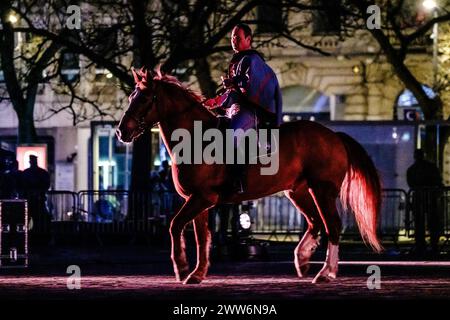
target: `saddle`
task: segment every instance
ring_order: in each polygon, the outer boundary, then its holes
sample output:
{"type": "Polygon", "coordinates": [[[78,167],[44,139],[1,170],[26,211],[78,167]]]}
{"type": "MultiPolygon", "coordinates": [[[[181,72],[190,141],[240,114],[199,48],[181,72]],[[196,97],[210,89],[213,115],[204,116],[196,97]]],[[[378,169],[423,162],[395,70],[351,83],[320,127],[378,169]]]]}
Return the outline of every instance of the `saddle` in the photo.
{"type": "MultiPolygon", "coordinates": [[[[219,103],[219,108],[215,109],[216,112],[223,112],[224,108],[228,103],[229,97],[232,93],[236,93],[241,104],[255,113],[258,121],[255,125],[255,127],[263,129],[270,129],[277,128],[277,115],[268,111],[263,107],[247,98],[238,88],[232,90],[220,89],[218,92],[218,97],[221,97],[221,101],[219,103]]],[[[218,115],[223,115],[226,113],[220,114],[218,115]]],[[[227,120],[223,120],[224,122],[227,120]]]]}
{"type": "MultiPolygon", "coordinates": [[[[258,145],[263,144],[263,148],[265,148],[268,154],[272,153],[273,146],[271,145],[273,132],[272,134],[271,129],[277,129],[276,122],[276,116],[265,110],[261,107],[260,107],[254,111],[256,111],[257,123],[255,123],[255,129],[257,129],[257,141],[258,145]],[[262,141],[258,131],[262,129],[268,130],[269,134],[266,136],[268,141],[262,141]]],[[[221,131],[225,135],[226,130],[231,128],[231,119],[228,117],[220,114],[216,116],[218,122],[217,125],[217,129],[221,131]]]]}

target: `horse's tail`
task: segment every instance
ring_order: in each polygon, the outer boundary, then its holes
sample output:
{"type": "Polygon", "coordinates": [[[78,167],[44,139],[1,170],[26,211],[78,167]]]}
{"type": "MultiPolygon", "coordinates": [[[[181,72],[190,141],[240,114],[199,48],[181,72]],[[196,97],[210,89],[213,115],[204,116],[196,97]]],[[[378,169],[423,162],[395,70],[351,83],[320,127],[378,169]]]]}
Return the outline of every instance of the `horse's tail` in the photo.
{"type": "Polygon", "coordinates": [[[368,242],[375,251],[379,252],[383,249],[377,236],[377,218],[380,210],[381,202],[381,186],[379,177],[375,166],[370,157],[361,145],[350,136],[339,131],[338,134],[344,144],[348,155],[349,167],[341,187],[340,197],[344,210],[350,209],[354,212],[356,220],[362,236],[363,240],[368,242]]]}

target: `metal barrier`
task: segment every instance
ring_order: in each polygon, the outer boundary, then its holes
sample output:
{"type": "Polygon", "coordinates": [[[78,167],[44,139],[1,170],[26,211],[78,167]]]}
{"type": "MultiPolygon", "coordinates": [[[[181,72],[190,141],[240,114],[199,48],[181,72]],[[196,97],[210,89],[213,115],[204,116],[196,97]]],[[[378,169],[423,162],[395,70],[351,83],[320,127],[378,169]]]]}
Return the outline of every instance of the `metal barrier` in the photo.
{"type": "Polygon", "coordinates": [[[450,187],[436,188],[427,188],[413,189],[408,192],[409,206],[409,219],[411,223],[409,230],[411,236],[415,238],[419,242],[425,243],[425,237],[430,236],[430,243],[439,242],[439,238],[444,237],[444,242],[442,246],[450,244],[450,187]]]}
{"type": "Polygon", "coordinates": [[[52,190],[45,193],[27,194],[30,210],[30,214],[33,218],[31,234],[36,235],[56,235],[60,236],[87,235],[93,235],[101,242],[101,236],[126,234],[133,235],[142,234],[149,237],[160,235],[161,231],[166,229],[170,218],[182,203],[175,195],[164,192],[133,192],[126,190],[82,190],[77,193],[68,191],[56,191],[52,190]]]}
{"type": "Polygon", "coordinates": [[[46,202],[48,211],[51,216],[53,221],[74,221],[78,219],[78,210],[77,195],[75,192],[67,191],[48,191],[46,195],[46,202]]]}
{"type": "Polygon", "coordinates": [[[305,222],[304,218],[291,203],[289,199],[285,197],[283,193],[263,198],[255,201],[256,213],[253,219],[252,231],[254,234],[269,235],[268,240],[281,240],[285,241],[295,235],[295,236],[304,231],[305,226],[305,222]]]}
{"type": "MultiPolygon", "coordinates": [[[[165,192],[133,192],[126,190],[84,190],[77,193],[66,191],[49,191],[46,195],[46,202],[48,210],[53,218],[52,229],[62,233],[76,234],[85,233],[103,234],[138,233],[154,235],[162,229],[167,229],[170,219],[182,205],[182,201],[176,195],[165,192]]],[[[413,239],[417,233],[417,216],[423,216],[425,231],[429,226],[429,212],[434,211],[439,212],[439,235],[445,237],[446,244],[450,242],[450,188],[411,190],[407,193],[400,189],[384,189],[382,193],[382,205],[379,223],[379,234],[382,239],[397,242],[400,237],[407,237],[413,239]]],[[[275,195],[254,201],[254,207],[251,213],[253,234],[268,236],[268,240],[281,241],[296,241],[307,227],[305,219],[281,192],[275,195]]],[[[340,210],[343,226],[342,237],[360,240],[360,235],[353,214],[349,213],[344,213],[340,210]]],[[[49,223],[35,226],[37,230],[44,232],[50,232],[49,223]]]]}
{"type": "Polygon", "coordinates": [[[165,220],[167,224],[167,218],[175,213],[181,203],[178,199],[177,195],[167,192],[154,192],[119,190],[84,190],[78,192],[78,206],[80,221],[102,223],[107,223],[125,221],[145,221],[154,219],[165,220]]]}
{"type": "MultiPolygon", "coordinates": [[[[382,189],[382,201],[378,223],[378,233],[381,239],[389,239],[397,243],[399,236],[409,236],[408,232],[410,227],[410,219],[408,213],[408,197],[406,191],[399,189],[382,189]]],[[[342,236],[343,238],[350,237],[354,237],[359,238],[359,231],[356,223],[354,214],[350,212],[343,212],[341,208],[340,214],[343,225],[342,236]]]]}
{"type": "MultiPolygon", "coordinates": [[[[306,222],[304,218],[284,195],[281,193],[276,195],[264,198],[256,201],[256,212],[253,223],[252,233],[262,235],[269,235],[269,240],[282,240],[293,239],[292,235],[299,235],[305,231],[307,227],[306,222]]],[[[410,227],[410,219],[407,209],[407,193],[401,189],[384,189],[382,193],[382,205],[379,222],[379,233],[381,238],[391,238],[395,243],[399,236],[406,236],[410,227]]],[[[359,238],[360,234],[353,214],[344,212],[341,208],[339,201],[337,201],[339,211],[343,225],[342,238],[351,237],[359,238]]]]}
{"type": "Polygon", "coordinates": [[[109,223],[123,221],[128,213],[128,202],[129,192],[125,190],[84,190],[78,192],[78,221],[101,223],[109,223]]]}
{"type": "Polygon", "coordinates": [[[78,208],[81,225],[80,232],[89,232],[99,234],[116,234],[121,233],[144,234],[149,236],[153,236],[159,233],[159,230],[167,228],[169,218],[176,209],[174,203],[175,195],[164,192],[154,192],[119,190],[83,190],[78,193],[78,208]]]}
{"type": "MultiPolygon", "coordinates": [[[[176,195],[165,192],[133,192],[126,190],[84,190],[77,193],[65,191],[48,191],[47,196],[47,205],[54,221],[58,223],[71,221],[80,223],[77,228],[65,226],[69,230],[80,232],[119,233],[135,231],[140,232],[155,232],[155,221],[160,225],[167,227],[170,218],[182,204],[176,201],[176,195]]],[[[307,226],[304,218],[282,193],[275,195],[254,201],[252,233],[263,235],[269,235],[269,240],[282,241],[290,240],[304,232],[307,226]]],[[[385,189],[382,194],[383,198],[379,228],[381,238],[390,237],[395,241],[398,236],[405,235],[410,230],[411,218],[407,209],[408,196],[404,190],[396,189],[385,189]]],[[[343,237],[360,236],[353,214],[341,213],[343,225],[343,237]]],[[[446,212],[450,212],[450,206],[446,212]]]]}

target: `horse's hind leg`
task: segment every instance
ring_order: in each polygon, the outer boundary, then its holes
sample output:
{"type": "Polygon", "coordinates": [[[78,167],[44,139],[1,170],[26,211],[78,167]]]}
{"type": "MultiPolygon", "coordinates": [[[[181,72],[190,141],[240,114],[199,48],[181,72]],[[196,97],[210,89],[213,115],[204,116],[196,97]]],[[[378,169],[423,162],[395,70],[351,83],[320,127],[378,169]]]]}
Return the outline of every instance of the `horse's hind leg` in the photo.
{"type": "Polygon", "coordinates": [[[194,220],[194,227],[197,246],[197,264],[194,270],[187,278],[184,282],[186,284],[196,284],[201,282],[206,276],[208,270],[209,264],[209,253],[211,242],[211,233],[208,227],[208,210],[205,210],[198,216],[194,220]]]}
{"type": "Polygon", "coordinates": [[[171,242],[172,242],[171,257],[173,264],[175,276],[178,281],[183,281],[189,276],[189,266],[186,255],[183,235],[183,231],[187,223],[194,219],[197,215],[212,206],[214,204],[204,198],[194,195],[189,197],[186,202],[180,210],[175,216],[171,222],[170,228],[171,242]]]}
{"type": "Polygon", "coordinates": [[[331,183],[324,183],[309,189],[310,194],[313,198],[321,217],[328,236],[328,244],[326,260],[323,267],[316,276],[313,281],[313,283],[326,282],[336,278],[338,269],[338,259],[339,240],[342,224],[336,206],[336,199],[338,195],[338,192],[331,183]]]}
{"type": "Polygon", "coordinates": [[[322,227],[322,221],[312,198],[307,189],[306,183],[304,183],[294,190],[285,192],[286,195],[298,210],[303,213],[308,224],[308,228],[306,232],[295,249],[294,254],[294,261],[296,270],[299,277],[304,277],[309,269],[309,262],[319,243],[319,238],[318,234],[322,227]]]}

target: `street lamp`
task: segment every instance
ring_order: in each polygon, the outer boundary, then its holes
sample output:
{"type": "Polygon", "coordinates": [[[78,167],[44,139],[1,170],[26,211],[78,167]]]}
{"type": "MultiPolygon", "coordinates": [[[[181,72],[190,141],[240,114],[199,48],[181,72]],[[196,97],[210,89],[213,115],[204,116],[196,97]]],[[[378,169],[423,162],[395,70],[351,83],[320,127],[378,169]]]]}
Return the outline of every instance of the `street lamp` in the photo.
{"type": "MultiPolygon", "coordinates": [[[[432,60],[433,66],[433,89],[437,90],[436,89],[438,85],[437,81],[438,69],[438,23],[434,21],[432,34],[433,42],[433,62],[432,60]]],[[[438,9],[439,7],[436,1],[432,0],[423,0],[423,6],[429,11],[433,11],[433,18],[438,18],[438,9]]],[[[436,162],[439,168],[439,144],[440,146],[439,138],[440,134],[439,133],[439,125],[436,125],[436,162]]]]}
{"type": "Polygon", "coordinates": [[[14,24],[18,22],[18,18],[15,14],[11,13],[8,17],[9,22],[12,24],[14,24]]]}
{"type": "Polygon", "coordinates": [[[437,7],[436,1],[432,0],[425,0],[423,1],[423,5],[427,10],[431,10],[437,7]]]}
{"type": "MultiPolygon", "coordinates": [[[[432,35],[433,41],[433,61],[432,59],[433,67],[433,85],[434,89],[436,88],[437,84],[438,62],[438,23],[434,23],[433,26],[433,31],[432,35]]],[[[438,15],[438,11],[437,13],[438,6],[435,0],[424,0],[423,2],[423,6],[429,11],[433,11],[433,18],[436,18],[438,15]]]]}

